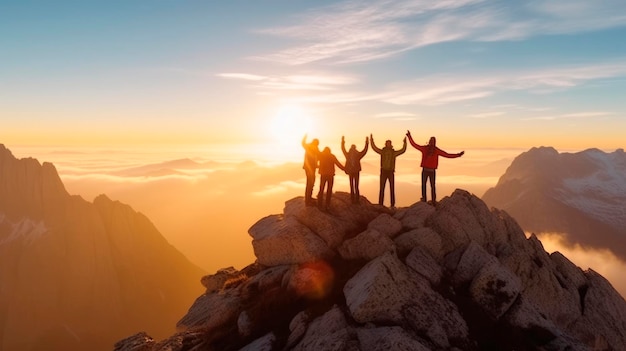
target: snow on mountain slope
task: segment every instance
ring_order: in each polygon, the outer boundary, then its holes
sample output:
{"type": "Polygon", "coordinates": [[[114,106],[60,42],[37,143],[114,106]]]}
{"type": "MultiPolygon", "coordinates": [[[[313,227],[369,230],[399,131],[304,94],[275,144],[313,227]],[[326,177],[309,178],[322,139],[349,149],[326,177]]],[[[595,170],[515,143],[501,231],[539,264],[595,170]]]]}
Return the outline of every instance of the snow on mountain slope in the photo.
{"type": "Polygon", "coordinates": [[[581,155],[590,158],[597,166],[597,171],[590,175],[578,178],[565,178],[562,182],[562,188],[558,190],[558,200],[567,205],[577,209],[602,222],[617,228],[626,228],[626,156],[622,149],[612,153],[605,153],[597,149],[585,150],[581,155]]]}
{"type": "Polygon", "coordinates": [[[525,231],[537,233],[562,233],[569,244],[609,250],[622,260],[626,260],[626,172],[626,154],[622,148],[609,153],[596,149],[591,149],[574,153],[560,153],[552,147],[540,147],[531,149],[516,157],[499,180],[496,186],[486,191],[482,198],[489,206],[505,210],[516,219],[525,231]]]}
{"type": "Polygon", "coordinates": [[[26,244],[30,244],[36,241],[48,232],[48,229],[43,221],[37,221],[27,218],[23,218],[16,223],[9,221],[4,213],[0,213],[0,246],[14,241],[21,240],[26,244]]]}

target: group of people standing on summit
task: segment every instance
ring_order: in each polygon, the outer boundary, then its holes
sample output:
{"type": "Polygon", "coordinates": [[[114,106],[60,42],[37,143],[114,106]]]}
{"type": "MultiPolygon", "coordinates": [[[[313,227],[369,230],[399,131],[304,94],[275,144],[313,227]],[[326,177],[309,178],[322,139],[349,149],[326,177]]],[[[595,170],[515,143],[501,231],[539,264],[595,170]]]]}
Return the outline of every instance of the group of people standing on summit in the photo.
{"type": "Polygon", "coordinates": [[[352,144],[348,151],[345,147],[345,137],[342,136],[341,147],[346,160],[345,164],[341,164],[335,155],[331,153],[330,147],[326,147],[320,152],[318,139],[314,139],[307,144],[307,135],[303,136],[302,143],[305,152],[303,169],[306,175],[305,202],[307,206],[317,206],[325,211],[330,206],[336,166],[348,174],[349,178],[351,199],[352,203],[358,204],[360,200],[359,183],[359,177],[361,169],[361,160],[366,154],[370,144],[373,150],[380,155],[380,177],[379,204],[383,206],[386,183],[389,183],[391,208],[395,208],[395,170],[396,158],[406,152],[407,146],[407,138],[411,145],[422,153],[421,165],[422,171],[421,201],[427,202],[426,185],[430,180],[432,204],[436,205],[436,192],[435,179],[439,156],[450,158],[456,158],[463,155],[464,151],[452,154],[444,151],[436,146],[436,137],[431,137],[427,145],[419,145],[413,139],[408,129],[403,141],[403,147],[397,150],[394,149],[391,140],[386,140],[384,148],[380,148],[375,145],[373,134],[365,138],[365,145],[361,151],[357,150],[356,145],[352,144]],[[316,175],[316,168],[320,176],[320,185],[317,200],[312,198],[316,175]]]}

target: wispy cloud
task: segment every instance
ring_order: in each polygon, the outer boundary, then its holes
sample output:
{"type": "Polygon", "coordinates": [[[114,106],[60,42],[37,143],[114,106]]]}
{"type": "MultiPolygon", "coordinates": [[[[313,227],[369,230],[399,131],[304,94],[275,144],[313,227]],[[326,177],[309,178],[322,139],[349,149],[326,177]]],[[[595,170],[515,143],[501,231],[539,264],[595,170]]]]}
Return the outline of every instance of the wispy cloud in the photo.
{"type": "Polygon", "coordinates": [[[334,63],[345,63],[369,61],[384,58],[423,46],[450,41],[486,41],[517,40],[539,35],[576,33],[626,25],[626,3],[621,0],[595,1],[581,0],[536,0],[521,2],[497,0],[424,0],[404,1],[384,0],[368,1],[354,0],[320,8],[301,15],[293,20],[296,24],[258,30],[260,33],[296,39],[305,43],[255,58],[293,65],[298,65],[318,61],[326,61],[334,63]]]}
{"type": "Polygon", "coordinates": [[[259,81],[267,79],[267,77],[253,74],[243,73],[222,73],[215,75],[222,78],[235,79],[254,81],[259,81]]]}
{"type": "Polygon", "coordinates": [[[279,76],[267,76],[245,73],[220,73],[215,76],[228,79],[236,79],[256,82],[255,87],[267,90],[303,90],[316,91],[333,90],[338,86],[342,86],[354,84],[358,82],[358,78],[350,76],[344,75],[324,73],[302,74],[279,76]]]}
{"type": "MultiPolygon", "coordinates": [[[[325,73],[277,76],[269,77],[252,83],[254,88],[258,89],[260,94],[268,94],[272,92],[289,90],[302,94],[291,99],[298,102],[331,104],[344,103],[359,103],[369,101],[376,101],[400,105],[414,105],[437,106],[486,98],[506,91],[523,91],[533,94],[547,94],[570,89],[590,83],[620,77],[626,77],[626,61],[622,62],[608,62],[589,65],[574,65],[536,69],[518,69],[472,73],[440,74],[407,81],[391,83],[367,90],[362,90],[360,78],[355,76],[325,73]]],[[[508,105],[495,111],[469,116],[475,118],[488,118],[503,114],[502,110],[522,110],[534,112],[550,111],[550,107],[538,107],[532,108],[508,105]]],[[[415,117],[411,112],[407,115],[379,115],[378,118],[403,117],[415,117]]]]}
{"type": "Polygon", "coordinates": [[[580,119],[593,118],[604,117],[609,116],[614,114],[610,112],[596,111],[598,112],[586,112],[576,113],[564,114],[552,115],[533,117],[521,119],[524,120],[552,120],[575,119],[580,119]]]}
{"type": "Polygon", "coordinates": [[[486,119],[494,117],[497,117],[505,114],[504,112],[500,111],[495,111],[491,112],[488,112],[473,114],[466,116],[470,118],[481,119],[486,119]]]}
{"type": "Polygon", "coordinates": [[[416,120],[418,116],[414,113],[408,112],[389,112],[385,113],[381,113],[374,115],[374,118],[385,119],[406,120],[416,120]]]}
{"type": "Polygon", "coordinates": [[[438,105],[467,100],[472,100],[487,97],[503,91],[522,90],[532,93],[547,93],[572,88],[594,80],[606,79],[626,75],[626,63],[606,63],[597,65],[555,67],[532,71],[519,70],[498,72],[484,72],[479,75],[462,75],[458,74],[454,76],[438,75],[392,85],[385,94],[384,101],[401,105],[415,104],[438,105]]]}
{"type": "Polygon", "coordinates": [[[277,90],[307,90],[311,91],[318,90],[333,90],[338,86],[342,86],[354,84],[358,81],[356,78],[347,76],[323,74],[315,74],[311,75],[290,75],[282,77],[273,77],[270,79],[263,81],[260,85],[261,88],[277,90]]]}

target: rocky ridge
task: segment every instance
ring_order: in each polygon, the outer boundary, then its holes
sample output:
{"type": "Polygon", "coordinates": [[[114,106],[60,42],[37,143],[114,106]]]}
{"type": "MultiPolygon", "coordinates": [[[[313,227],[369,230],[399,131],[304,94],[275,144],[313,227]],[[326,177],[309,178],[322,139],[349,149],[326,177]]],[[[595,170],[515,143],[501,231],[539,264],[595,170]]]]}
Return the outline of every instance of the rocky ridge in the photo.
{"type": "Polygon", "coordinates": [[[115,351],[289,350],[626,350],[626,303],[607,280],[592,270],[583,271],[558,252],[547,254],[534,234],[527,238],[518,224],[504,211],[488,208],[483,201],[466,191],[457,189],[452,195],[441,200],[436,209],[422,202],[392,211],[362,199],[360,206],[351,205],[349,193],[335,193],[329,214],[304,205],[303,197],[287,200],[283,213],[263,218],[249,229],[257,261],[241,270],[225,268],[200,280],[206,290],[177,324],[178,333],[159,342],[143,332],[117,342],[115,351]]]}
{"type": "Polygon", "coordinates": [[[0,144],[0,351],[77,350],[109,350],[114,342],[125,335],[144,329],[163,338],[175,330],[173,325],[189,304],[203,290],[196,282],[204,273],[167,242],[147,217],[120,202],[101,195],[91,202],[67,192],[53,164],[30,158],[17,159],[4,145],[0,144]]]}

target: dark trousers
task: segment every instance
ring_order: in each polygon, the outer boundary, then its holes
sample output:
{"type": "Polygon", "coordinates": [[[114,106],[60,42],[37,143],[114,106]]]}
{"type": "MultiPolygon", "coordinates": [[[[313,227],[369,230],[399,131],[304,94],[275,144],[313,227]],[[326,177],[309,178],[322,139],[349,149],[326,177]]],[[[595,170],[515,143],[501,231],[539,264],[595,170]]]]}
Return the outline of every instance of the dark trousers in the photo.
{"type": "Polygon", "coordinates": [[[309,170],[311,169],[305,169],[306,178],[305,197],[305,201],[311,201],[312,199],[312,195],[314,187],[316,173],[315,175],[315,169],[309,170]]]}
{"type": "Polygon", "coordinates": [[[431,190],[431,198],[433,202],[436,201],[436,193],[435,178],[436,174],[435,169],[431,169],[423,168],[422,173],[422,201],[426,201],[427,200],[426,195],[426,184],[428,180],[430,180],[431,190]]]}
{"type": "Polygon", "coordinates": [[[380,175],[380,183],[379,200],[379,204],[383,206],[384,198],[384,194],[386,183],[389,180],[390,188],[390,198],[392,207],[395,205],[394,172],[393,170],[381,170],[380,175]]]}
{"type": "Polygon", "coordinates": [[[328,207],[330,206],[332,191],[334,180],[334,175],[322,175],[320,178],[320,186],[317,200],[318,202],[318,206],[321,207],[324,205],[324,188],[326,188],[326,193],[325,206],[328,207]]]}
{"type": "Polygon", "coordinates": [[[351,198],[352,202],[358,202],[360,197],[359,187],[359,183],[360,173],[356,172],[358,173],[350,174],[349,175],[350,188],[351,198]]]}

